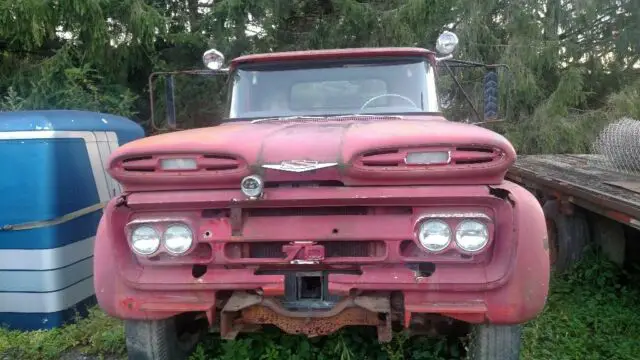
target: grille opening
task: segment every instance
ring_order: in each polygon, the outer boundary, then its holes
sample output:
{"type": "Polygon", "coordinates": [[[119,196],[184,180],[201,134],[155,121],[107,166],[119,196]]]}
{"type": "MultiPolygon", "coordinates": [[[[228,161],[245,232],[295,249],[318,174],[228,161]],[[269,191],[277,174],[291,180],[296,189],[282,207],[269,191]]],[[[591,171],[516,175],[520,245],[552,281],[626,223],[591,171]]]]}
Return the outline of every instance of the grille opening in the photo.
{"type": "Polygon", "coordinates": [[[229,210],[227,209],[206,209],[202,211],[201,216],[204,218],[210,219],[215,218],[220,218],[229,217],[229,210]]]}
{"type": "Polygon", "coordinates": [[[322,276],[297,276],[297,295],[296,300],[319,300],[323,299],[323,291],[322,276]]]}
{"type": "Polygon", "coordinates": [[[207,159],[215,159],[228,160],[237,161],[237,159],[235,157],[227,155],[211,154],[206,154],[202,156],[207,159]]]}
{"type": "Polygon", "coordinates": [[[193,252],[189,255],[197,259],[210,259],[212,255],[212,248],[210,244],[206,243],[201,243],[196,246],[196,248],[192,251],[193,252]]]}
{"type": "Polygon", "coordinates": [[[325,258],[350,257],[380,257],[385,255],[386,251],[386,244],[382,241],[319,241],[318,244],[324,246],[325,250],[325,258]]]}
{"type": "Polygon", "coordinates": [[[238,165],[234,165],[231,164],[227,165],[221,165],[213,167],[206,167],[205,170],[208,171],[218,171],[233,170],[238,168],[240,166],[238,165]]]}
{"type": "Polygon", "coordinates": [[[259,217],[290,216],[321,216],[338,215],[342,216],[353,215],[368,215],[368,207],[360,207],[354,206],[352,207],[298,207],[276,208],[263,208],[245,209],[244,212],[246,212],[248,216],[259,217]]]}
{"type": "MultiPolygon", "coordinates": [[[[386,245],[384,241],[317,241],[318,245],[324,246],[325,250],[325,258],[360,258],[381,257],[386,255],[386,245]]],[[[284,259],[287,255],[283,250],[283,246],[292,243],[288,241],[273,241],[271,242],[255,242],[227,243],[225,246],[225,253],[229,258],[242,259],[284,259]]]]}
{"type": "Polygon", "coordinates": [[[423,262],[419,263],[409,264],[407,266],[409,267],[416,272],[416,275],[420,277],[429,277],[433,275],[434,274],[436,270],[436,266],[434,263],[430,262],[423,262]]]}
{"type": "Polygon", "coordinates": [[[151,160],[152,158],[152,156],[138,156],[140,157],[135,157],[129,158],[122,160],[122,163],[125,163],[134,161],[151,160]]]}
{"type": "Polygon", "coordinates": [[[493,161],[493,159],[487,158],[483,159],[479,159],[461,160],[456,160],[455,163],[461,165],[469,164],[473,164],[488,163],[493,161]]]}
{"type": "Polygon", "coordinates": [[[124,166],[123,168],[125,171],[136,172],[155,172],[155,169],[151,168],[137,168],[124,166]]]}
{"type": "Polygon", "coordinates": [[[336,180],[327,180],[323,181],[301,181],[279,182],[265,182],[265,188],[294,188],[317,187],[344,187],[344,183],[340,181],[336,180]]]}
{"type": "Polygon", "coordinates": [[[363,160],[362,163],[364,166],[379,167],[397,167],[401,164],[400,163],[396,161],[381,161],[379,160],[375,161],[371,161],[363,160]]]}
{"type": "Polygon", "coordinates": [[[392,154],[397,154],[399,151],[399,149],[382,149],[378,150],[374,150],[369,152],[367,152],[362,155],[363,158],[366,157],[381,155],[392,154]]]}
{"type": "Polygon", "coordinates": [[[398,159],[398,156],[392,156],[399,154],[399,149],[382,149],[380,150],[375,150],[365,153],[361,157],[361,161],[363,166],[377,167],[398,167],[402,163],[401,159],[398,159]]]}
{"type": "Polygon", "coordinates": [[[488,153],[493,153],[493,149],[489,148],[481,147],[457,147],[456,150],[459,151],[479,152],[488,153]]]}
{"type": "Polygon", "coordinates": [[[197,279],[205,275],[208,269],[209,268],[205,265],[197,264],[192,266],[192,276],[197,279]]]}
{"type": "Polygon", "coordinates": [[[219,154],[204,154],[202,162],[204,166],[205,171],[222,171],[238,169],[241,166],[237,158],[229,155],[219,154]]]}
{"type": "Polygon", "coordinates": [[[282,251],[283,246],[288,243],[282,242],[259,242],[257,243],[246,244],[246,249],[244,249],[243,253],[249,255],[242,257],[257,258],[276,258],[281,259],[286,257],[288,255],[282,251]]]}
{"type": "Polygon", "coordinates": [[[360,268],[344,269],[321,270],[317,272],[315,271],[309,271],[306,265],[302,266],[292,266],[287,269],[283,269],[280,267],[275,268],[271,268],[268,266],[262,265],[254,271],[254,275],[275,275],[296,276],[300,276],[303,274],[317,274],[324,273],[325,277],[332,274],[362,275],[362,271],[360,268]],[[290,270],[293,269],[301,269],[303,268],[306,270],[304,271],[290,270]]]}
{"type": "MultiPolygon", "coordinates": [[[[374,214],[377,215],[409,215],[413,214],[413,208],[409,206],[382,206],[378,207],[356,206],[328,206],[326,207],[293,207],[271,208],[246,208],[242,209],[242,213],[247,216],[260,217],[300,216],[358,216],[374,214]]],[[[230,209],[225,208],[221,209],[204,209],[201,213],[202,218],[209,219],[226,218],[230,217],[230,209]]],[[[335,235],[339,230],[331,232],[335,235]]]]}
{"type": "Polygon", "coordinates": [[[401,256],[406,257],[419,258],[429,256],[425,251],[420,248],[413,240],[406,240],[401,242],[400,247],[400,252],[401,256]]]}

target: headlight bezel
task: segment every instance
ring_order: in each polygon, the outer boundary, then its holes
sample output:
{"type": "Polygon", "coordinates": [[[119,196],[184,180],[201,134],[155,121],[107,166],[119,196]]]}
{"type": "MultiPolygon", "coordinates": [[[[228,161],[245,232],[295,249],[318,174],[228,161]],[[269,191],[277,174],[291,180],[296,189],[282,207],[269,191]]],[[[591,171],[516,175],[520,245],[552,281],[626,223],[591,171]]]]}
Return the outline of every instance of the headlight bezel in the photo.
{"type": "Polygon", "coordinates": [[[484,253],[491,245],[493,241],[495,230],[495,225],[491,216],[482,211],[462,211],[458,212],[454,211],[448,212],[437,212],[421,214],[415,221],[414,232],[414,242],[424,251],[429,254],[437,255],[444,254],[451,252],[456,252],[465,255],[475,256],[484,253]],[[451,235],[447,246],[440,250],[436,251],[431,250],[424,246],[420,239],[420,235],[422,224],[434,220],[444,222],[449,226],[451,235]],[[466,221],[473,221],[481,223],[486,226],[488,238],[485,244],[477,250],[472,251],[462,248],[457,241],[457,235],[460,224],[466,221]]]}
{"type": "Polygon", "coordinates": [[[152,258],[162,254],[166,254],[175,257],[182,257],[190,254],[198,244],[198,235],[197,228],[191,219],[187,218],[153,218],[141,217],[129,221],[125,227],[125,232],[129,248],[135,255],[145,258],[152,258]],[[159,236],[160,244],[153,253],[145,254],[139,253],[133,246],[133,241],[132,236],[134,231],[141,227],[149,227],[154,229],[159,236]],[[191,243],[188,249],[182,253],[176,253],[169,249],[165,244],[165,232],[172,226],[183,226],[191,232],[191,243]]]}

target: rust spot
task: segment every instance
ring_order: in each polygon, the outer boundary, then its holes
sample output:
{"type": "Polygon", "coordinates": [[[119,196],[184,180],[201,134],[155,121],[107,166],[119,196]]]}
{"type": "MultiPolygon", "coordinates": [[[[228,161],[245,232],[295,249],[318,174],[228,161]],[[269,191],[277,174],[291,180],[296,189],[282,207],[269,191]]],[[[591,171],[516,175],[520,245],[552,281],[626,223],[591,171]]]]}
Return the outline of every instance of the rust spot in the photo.
{"type": "Polygon", "coordinates": [[[266,307],[260,306],[252,306],[242,311],[241,319],[242,323],[259,325],[262,324],[273,324],[289,334],[303,334],[310,337],[321,336],[330,334],[346,326],[353,325],[362,325],[377,326],[381,323],[378,315],[362,308],[347,308],[338,314],[331,317],[323,318],[316,318],[312,317],[302,318],[296,318],[281,316],[274,311],[266,307]]]}
{"type": "Polygon", "coordinates": [[[385,296],[359,296],[342,300],[331,309],[327,311],[315,311],[301,312],[285,309],[277,300],[243,292],[235,292],[225,305],[221,313],[221,336],[225,339],[233,339],[239,332],[243,332],[248,328],[268,324],[277,326],[283,331],[290,334],[301,334],[311,337],[328,335],[346,326],[354,325],[365,326],[377,326],[379,341],[386,342],[391,341],[392,335],[391,327],[390,300],[385,296]]]}
{"type": "Polygon", "coordinates": [[[242,208],[236,207],[232,207],[230,211],[230,219],[232,234],[232,236],[241,236],[242,234],[243,220],[242,208]]]}

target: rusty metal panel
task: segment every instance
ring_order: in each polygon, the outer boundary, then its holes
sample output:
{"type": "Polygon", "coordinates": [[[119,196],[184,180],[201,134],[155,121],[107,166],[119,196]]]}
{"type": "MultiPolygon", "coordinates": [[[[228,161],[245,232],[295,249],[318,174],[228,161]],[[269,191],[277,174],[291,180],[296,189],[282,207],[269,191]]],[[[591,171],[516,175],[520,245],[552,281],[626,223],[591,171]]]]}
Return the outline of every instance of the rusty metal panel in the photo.
{"type": "Polygon", "coordinates": [[[380,321],[376,313],[371,312],[361,308],[347,308],[338,314],[331,317],[325,318],[310,317],[306,318],[297,318],[281,316],[273,310],[262,306],[253,306],[242,311],[241,322],[252,324],[273,324],[289,334],[303,334],[310,337],[328,335],[338,330],[343,327],[351,325],[362,325],[377,326],[380,321]]]}
{"type": "Polygon", "coordinates": [[[337,303],[333,308],[323,311],[294,311],[284,308],[278,300],[271,298],[263,298],[258,295],[245,292],[235,292],[226,304],[221,314],[221,336],[226,339],[234,339],[239,333],[253,328],[257,325],[275,325],[285,332],[292,334],[303,334],[310,337],[328,335],[346,326],[377,326],[380,341],[391,341],[391,313],[390,300],[388,295],[362,296],[347,298],[337,303]]]}

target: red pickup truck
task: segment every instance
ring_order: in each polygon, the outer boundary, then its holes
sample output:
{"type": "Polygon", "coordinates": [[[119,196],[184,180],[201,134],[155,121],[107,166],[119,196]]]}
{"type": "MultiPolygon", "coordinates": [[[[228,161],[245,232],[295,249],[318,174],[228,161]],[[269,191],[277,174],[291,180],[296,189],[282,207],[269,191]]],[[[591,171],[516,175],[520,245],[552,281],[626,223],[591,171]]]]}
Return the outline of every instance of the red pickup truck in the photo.
{"type": "Polygon", "coordinates": [[[373,48],[284,52],[235,57],[223,70],[224,59],[218,51],[208,51],[203,59],[208,67],[229,76],[230,90],[226,118],[221,125],[151,136],[120,147],[111,157],[108,171],[123,187],[123,193],[108,204],[99,227],[95,248],[95,286],[99,304],[108,314],[125,320],[128,353],[131,359],[178,359],[187,356],[203,333],[215,327],[226,340],[271,323],[289,334],[325,335],[349,325],[377,327],[379,341],[390,341],[394,323],[409,329],[446,324],[468,326],[471,333],[470,354],[473,359],[519,359],[520,324],[536,317],[545,305],[549,278],[549,256],[545,220],[540,204],[530,192],[504,178],[516,155],[513,147],[503,136],[475,125],[447,121],[439,110],[435,68],[449,59],[458,39],[449,32],[438,41],[438,53],[420,48],[373,48]]]}

